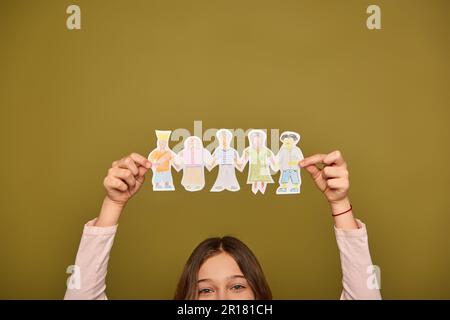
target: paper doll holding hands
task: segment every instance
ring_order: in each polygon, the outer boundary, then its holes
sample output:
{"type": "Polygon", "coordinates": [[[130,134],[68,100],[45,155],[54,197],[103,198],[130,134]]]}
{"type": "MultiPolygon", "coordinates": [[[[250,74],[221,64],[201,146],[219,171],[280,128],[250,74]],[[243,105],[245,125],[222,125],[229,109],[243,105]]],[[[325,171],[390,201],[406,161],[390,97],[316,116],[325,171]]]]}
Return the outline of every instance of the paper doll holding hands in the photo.
{"type": "Polygon", "coordinates": [[[280,141],[283,143],[277,156],[279,166],[281,173],[279,181],[280,186],[277,189],[276,194],[299,194],[300,192],[301,180],[299,162],[304,159],[302,152],[297,144],[300,140],[300,136],[297,132],[286,131],[281,134],[280,141]]]}
{"type": "Polygon", "coordinates": [[[179,152],[178,156],[181,161],[181,163],[183,170],[183,175],[181,183],[187,191],[197,191],[202,190],[205,184],[204,167],[206,166],[208,170],[211,170],[211,165],[213,161],[212,157],[209,151],[204,148],[202,141],[198,136],[189,136],[184,143],[184,149],[179,152]]]}
{"type": "Polygon", "coordinates": [[[153,178],[152,177],[153,191],[171,191],[175,190],[174,186],[171,172],[171,168],[173,164],[174,159],[176,156],[174,152],[169,148],[168,144],[171,131],[167,130],[155,130],[157,137],[157,147],[149,154],[148,159],[152,164],[153,178]]]}
{"type": "Polygon", "coordinates": [[[240,187],[236,177],[235,167],[239,159],[238,153],[235,149],[231,147],[231,143],[233,135],[231,131],[226,129],[221,129],[217,131],[216,135],[219,145],[214,151],[212,155],[213,159],[212,167],[219,164],[219,170],[217,178],[210,192],[219,192],[225,190],[232,191],[234,192],[240,190],[240,187]]]}
{"type": "Polygon", "coordinates": [[[266,135],[264,131],[260,130],[251,130],[248,134],[249,146],[244,151],[239,167],[241,171],[248,161],[249,163],[249,170],[247,182],[248,184],[252,184],[252,191],[255,195],[259,191],[264,194],[268,183],[274,183],[274,182],[271,176],[270,168],[277,172],[277,166],[273,152],[268,148],[266,146],[266,135]]]}

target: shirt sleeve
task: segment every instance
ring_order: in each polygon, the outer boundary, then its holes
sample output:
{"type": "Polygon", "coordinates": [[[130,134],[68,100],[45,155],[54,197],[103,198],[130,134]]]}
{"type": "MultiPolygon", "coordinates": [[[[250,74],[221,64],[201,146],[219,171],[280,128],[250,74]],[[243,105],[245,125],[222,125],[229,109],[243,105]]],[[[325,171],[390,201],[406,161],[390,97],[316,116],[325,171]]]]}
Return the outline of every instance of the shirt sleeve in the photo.
{"type": "Polygon", "coordinates": [[[110,251],[112,247],[115,235],[118,225],[109,227],[98,227],[94,226],[96,219],[88,222],[84,227],[83,233],[76,258],[75,265],[71,277],[79,277],[78,279],[71,282],[75,284],[77,283],[80,285],[68,287],[65,294],[64,300],[103,300],[107,299],[105,292],[106,287],[105,280],[107,273],[107,267],[109,259],[110,251]]]}
{"type": "Polygon", "coordinates": [[[343,278],[343,290],[341,296],[341,300],[377,300],[381,299],[380,289],[376,288],[372,288],[369,284],[374,276],[371,272],[373,266],[369,250],[367,232],[365,224],[358,220],[357,221],[359,229],[347,230],[335,228],[335,232],[337,243],[339,249],[343,278]]]}

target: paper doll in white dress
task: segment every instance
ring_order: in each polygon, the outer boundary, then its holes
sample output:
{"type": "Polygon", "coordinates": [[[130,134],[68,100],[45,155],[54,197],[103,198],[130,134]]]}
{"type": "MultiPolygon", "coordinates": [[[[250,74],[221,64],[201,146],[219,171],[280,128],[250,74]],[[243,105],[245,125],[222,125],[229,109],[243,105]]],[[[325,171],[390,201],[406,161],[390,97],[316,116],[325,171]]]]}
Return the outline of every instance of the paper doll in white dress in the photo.
{"type": "Polygon", "coordinates": [[[255,195],[259,191],[264,194],[268,183],[274,183],[274,182],[271,176],[270,168],[275,171],[277,171],[277,166],[274,154],[271,150],[266,147],[266,135],[264,131],[260,130],[251,130],[248,135],[249,145],[244,151],[241,159],[240,159],[238,168],[242,171],[247,162],[249,162],[249,170],[247,182],[248,184],[252,184],[252,191],[255,195]]]}
{"type": "Polygon", "coordinates": [[[279,167],[281,172],[279,182],[280,185],[277,189],[276,194],[299,194],[300,192],[301,181],[300,168],[298,164],[304,158],[302,152],[297,144],[300,140],[300,136],[297,132],[286,131],[281,134],[280,139],[282,145],[277,156],[279,167]]]}
{"type": "Polygon", "coordinates": [[[203,189],[205,184],[204,167],[206,166],[209,171],[211,169],[212,159],[210,152],[203,147],[202,140],[196,136],[189,136],[184,143],[184,149],[180,151],[178,155],[180,160],[183,171],[183,175],[181,183],[187,191],[198,191],[203,189]]]}
{"type": "Polygon", "coordinates": [[[213,158],[212,167],[219,165],[219,170],[217,178],[210,192],[219,192],[225,190],[232,191],[234,192],[240,190],[240,187],[236,177],[235,167],[239,158],[238,153],[235,149],[231,147],[231,143],[233,135],[232,132],[226,129],[221,129],[217,131],[216,135],[219,145],[214,151],[212,155],[213,158]]]}

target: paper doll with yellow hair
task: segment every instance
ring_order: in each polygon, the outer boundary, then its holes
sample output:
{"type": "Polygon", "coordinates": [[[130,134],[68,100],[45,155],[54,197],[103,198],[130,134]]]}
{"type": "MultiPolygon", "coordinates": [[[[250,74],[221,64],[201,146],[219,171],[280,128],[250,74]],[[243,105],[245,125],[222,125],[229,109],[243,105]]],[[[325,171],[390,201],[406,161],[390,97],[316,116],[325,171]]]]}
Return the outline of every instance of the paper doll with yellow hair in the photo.
{"type": "Polygon", "coordinates": [[[171,132],[170,130],[155,130],[157,138],[157,146],[154,150],[149,153],[148,159],[152,164],[152,169],[153,175],[152,182],[154,191],[171,191],[175,190],[172,177],[171,168],[174,162],[176,155],[169,147],[169,140],[171,132]]]}

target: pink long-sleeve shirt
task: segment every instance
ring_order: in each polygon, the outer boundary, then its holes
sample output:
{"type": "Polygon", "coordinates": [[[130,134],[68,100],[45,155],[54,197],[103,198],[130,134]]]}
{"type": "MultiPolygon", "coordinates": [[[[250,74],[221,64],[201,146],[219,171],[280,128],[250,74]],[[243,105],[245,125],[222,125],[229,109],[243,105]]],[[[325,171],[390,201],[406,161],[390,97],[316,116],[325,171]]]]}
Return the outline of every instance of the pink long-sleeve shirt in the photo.
{"type": "MultiPolygon", "coordinates": [[[[88,222],[85,226],[76,258],[75,269],[70,278],[78,277],[78,282],[71,278],[72,286],[67,288],[64,299],[102,300],[107,298],[105,293],[106,287],[105,281],[107,273],[107,267],[112,246],[117,229],[117,225],[109,227],[96,227],[95,219],[88,222]]],[[[368,245],[368,239],[365,224],[358,220],[357,221],[359,228],[352,230],[335,229],[335,233],[341,261],[343,289],[340,299],[344,300],[365,299],[381,299],[381,295],[378,289],[371,288],[369,278],[374,276],[367,272],[372,263],[368,245]]]]}

